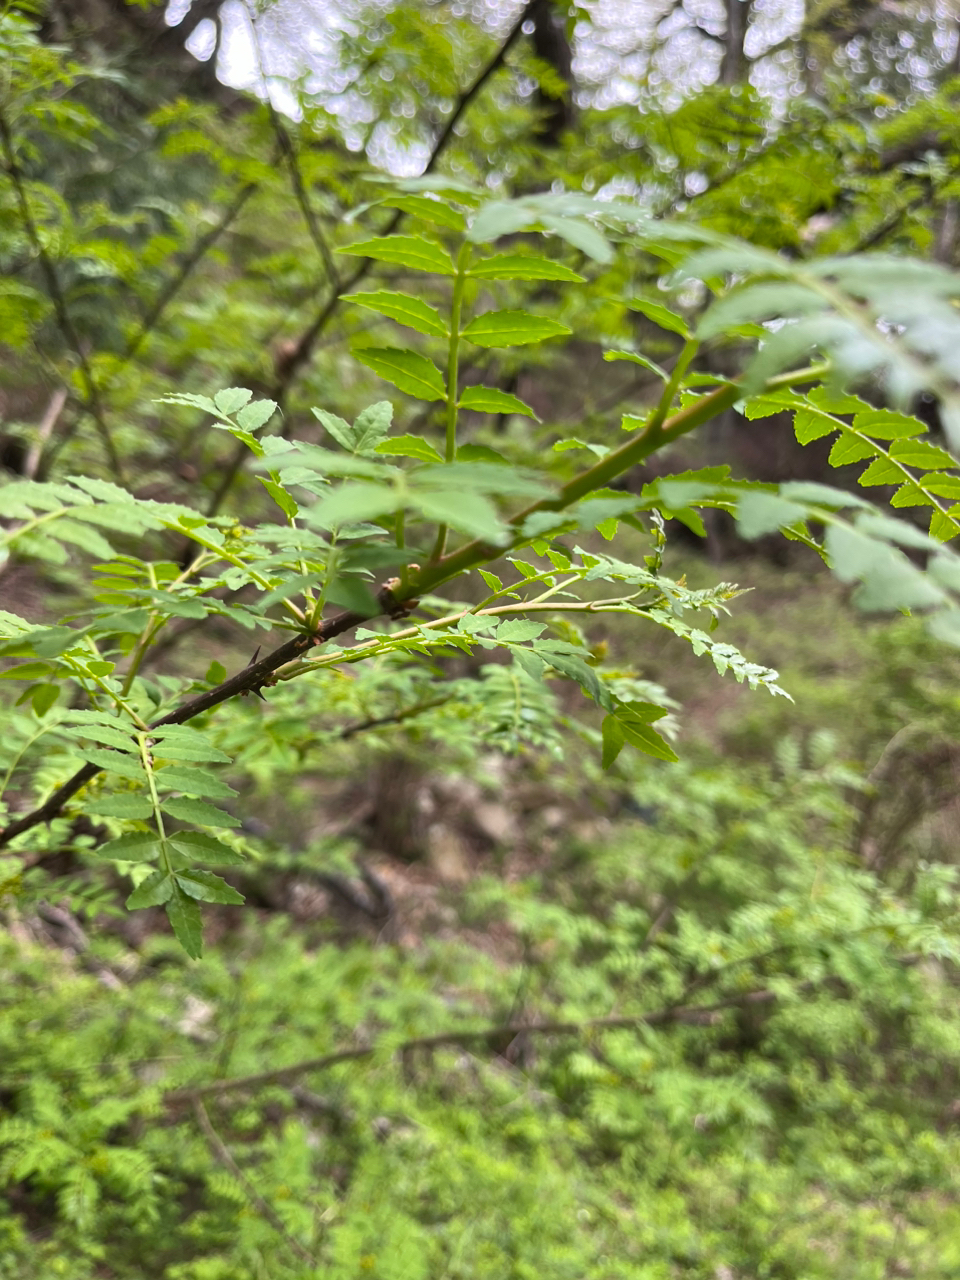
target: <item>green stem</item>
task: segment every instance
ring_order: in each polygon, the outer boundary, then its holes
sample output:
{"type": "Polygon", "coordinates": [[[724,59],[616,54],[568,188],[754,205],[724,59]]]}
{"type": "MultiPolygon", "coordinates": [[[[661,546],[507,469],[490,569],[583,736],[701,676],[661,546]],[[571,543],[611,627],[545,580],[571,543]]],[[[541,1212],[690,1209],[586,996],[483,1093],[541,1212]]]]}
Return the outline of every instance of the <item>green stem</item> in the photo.
{"type": "MultiPolygon", "coordinates": [[[[457,447],[459,360],[460,333],[463,299],[467,278],[466,274],[472,247],[465,240],[459,251],[451,305],[446,382],[446,411],[445,460],[447,464],[455,462],[457,447]]],[[[443,557],[448,529],[445,523],[438,527],[435,544],[430,559],[434,562],[443,557]]]]}
{"type": "MultiPolygon", "coordinates": [[[[160,610],[151,612],[146,625],[135,645],[123,683],[121,692],[124,697],[128,696],[146,655],[160,631],[171,621],[172,615],[164,616],[160,610]]],[[[202,553],[167,586],[168,594],[172,593],[176,587],[186,582],[208,564],[216,562],[217,556],[202,553]]],[[[158,589],[159,585],[153,565],[147,565],[151,587],[158,589]]]]}
{"type": "MultiPolygon", "coordinates": [[[[81,665],[76,659],[72,659],[69,653],[64,653],[63,658],[64,662],[71,667],[80,681],[87,680],[92,682],[111,704],[128,717],[138,729],[146,730],[147,724],[126,700],[125,691],[118,693],[112,690],[105,679],[90,672],[81,665]]],[[[103,657],[92,637],[86,636],[83,643],[94,655],[96,659],[102,661],[103,657]]]]}
{"type": "MultiPolygon", "coordinates": [[[[523,543],[521,528],[528,516],[539,511],[562,511],[597,489],[601,488],[666,445],[697,428],[733,406],[745,394],[739,384],[731,382],[715,389],[679,411],[659,426],[651,424],[562,487],[556,496],[539,500],[512,517],[510,521],[514,534],[506,545],[501,546],[478,539],[465,544],[454,552],[426,566],[411,584],[412,594],[423,594],[467,570],[497,559],[523,543]]],[[[829,371],[830,366],[823,363],[770,378],[762,388],[766,393],[798,384],[820,381],[829,371]]]]}
{"type": "Polygon", "coordinates": [[[700,344],[695,339],[690,339],[685,344],[678,359],[670,378],[665,387],[663,394],[655,412],[646,425],[646,431],[658,430],[664,423],[681,382],[697,352],[700,344]]]}
{"type": "Polygon", "coordinates": [[[457,274],[454,281],[450,320],[450,331],[447,368],[446,463],[454,462],[456,455],[456,442],[459,365],[460,327],[464,291],[471,247],[468,242],[464,242],[459,252],[457,262],[457,274]]]}
{"type": "MultiPolygon", "coordinates": [[[[225,548],[205,539],[197,528],[189,532],[190,539],[212,553],[217,559],[221,559],[245,571],[255,583],[266,592],[272,589],[271,583],[250,564],[241,557],[228,552],[225,548]]],[[[305,625],[307,621],[305,613],[290,600],[284,599],[281,604],[298,624],[305,625]]]]}
{"type": "Polygon", "coordinates": [[[477,611],[474,607],[466,607],[452,614],[391,633],[382,639],[365,641],[349,648],[315,658],[300,660],[278,669],[275,676],[277,682],[284,682],[295,678],[303,673],[345,664],[352,664],[392,653],[406,640],[416,638],[428,641],[425,632],[437,632],[437,644],[444,641],[443,632],[454,626],[467,616],[496,617],[524,616],[528,613],[568,613],[585,614],[628,613],[634,615],[644,615],[661,602],[653,601],[641,607],[630,603],[638,593],[628,597],[618,597],[586,602],[549,601],[541,598],[533,602],[520,602],[477,611]]]}

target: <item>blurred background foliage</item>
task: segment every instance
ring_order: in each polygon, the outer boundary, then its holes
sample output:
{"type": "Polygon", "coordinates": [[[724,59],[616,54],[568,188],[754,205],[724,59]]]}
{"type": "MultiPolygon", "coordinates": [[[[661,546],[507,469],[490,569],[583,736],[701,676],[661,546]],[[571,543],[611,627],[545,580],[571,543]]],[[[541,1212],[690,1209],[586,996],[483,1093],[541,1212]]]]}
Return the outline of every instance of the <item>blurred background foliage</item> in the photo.
{"type": "MultiPolygon", "coordinates": [[[[446,664],[451,698],[435,703],[413,670],[386,663],[225,706],[217,726],[249,818],[237,837],[251,859],[240,884],[255,912],[216,914],[208,957],[190,965],[149,913],[120,916],[113,886],[74,839],[57,860],[0,885],[0,1276],[190,1280],[596,1277],[600,1280],[952,1277],[960,1266],[960,1025],[957,1008],[960,663],[910,619],[867,621],[800,547],[747,549],[719,517],[702,544],[671,528],[667,570],[698,585],[722,573],[753,587],[722,634],[780,672],[796,703],[750,696],[660,640],[604,625],[589,640],[673,700],[682,765],[625,758],[601,775],[595,724],[551,686],[518,727],[506,668],[446,664]],[[341,1049],[368,1055],[258,1083],[243,1080],[341,1049]],[[470,704],[484,679],[484,734],[470,704]],[[489,732],[491,698],[504,714],[489,732]]],[[[52,0],[5,6],[0,21],[0,458],[8,478],[90,474],[123,480],[139,494],[247,517],[267,502],[227,437],[155,398],[240,384],[280,401],[286,434],[319,439],[311,404],[351,417],[383,390],[350,349],[384,322],[338,305],[341,292],[397,276],[334,249],[399,217],[416,233],[417,200],[398,203],[383,179],[433,169],[507,194],[565,189],[632,198],[666,218],[692,219],[799,258],[879,248],[956,265],[960,160],[958,17],[951,3],[597,0],[585,4],[425,3],[130,4],[122,0],[52,0]]],[[[626,303],[662,278],[663,262],[620,252],[578,289],[548,299],[576,337],[543,353],[482,352],[468,375],[522,396],[542,417],[470,428],[520,465],[574,430],[587,444],[609,439],[609,417],[648,405],[655,384],[639,366],[603,363],[602,345],[636,345],[654,360],[670,355],[672,338],[626,303]]],[[[826,454],[798,447],[774,419],[748,425],[735,412],[668,459],[671,469],[719,460],[754,478],[821,477],[826,454]]],[[[81,591],[71,566],[10,561],[0,569],[3,603],[41,620],[68,616],[81,591]]],[[[184,620],[160,658],[160,676],[246,662],[249,638],[184,620]]],[[[398,420],[429,429],[429,410],[396,396],[398,420]]],[[[29,735],[28,715],[6,700],[5,723],[29,735]]]]}

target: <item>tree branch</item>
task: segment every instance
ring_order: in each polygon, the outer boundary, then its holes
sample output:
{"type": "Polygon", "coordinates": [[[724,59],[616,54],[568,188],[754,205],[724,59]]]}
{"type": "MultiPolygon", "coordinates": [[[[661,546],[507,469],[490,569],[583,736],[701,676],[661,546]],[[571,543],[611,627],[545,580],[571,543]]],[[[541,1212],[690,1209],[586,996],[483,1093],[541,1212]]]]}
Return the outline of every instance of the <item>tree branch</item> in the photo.
{"type": "Polygon", "coordinates": [[[163,312],[182,287],[195,267],[235,219],[247,201],[257,189],[257,184],[251,182],[240,188],[215,225],[200,236],[184,260],[179,271],[163,286],[144,317],[138,330],[129,341],[123,353],[121,368],[132,359],[158,322],[163,312]]]}
{"type": "Polygon", "coordinates": [[[62,336],[76,357],[84,384],[84,407],[94,420],[106,452],[112,474],[119,483],[123,483],[123,468],[99,399],[98,388],[78,334],[72,320],[54,264],[44,246],[32,214],[27,196],[23,173],[17,161],[13,138],[5,114],[0,109],[0,144],[3,150],[4,166],[14,188],[24,229],[37,258],[62,336]]]}
{"type": "Polygon", "coordinates": [[[272,103],[268,100],[267,109],[281,155],[286,162],[290,173],[291,184],[309,232],[323,264],[332,293],[336,295],[340,292],[341,282],[333,259],[331,250],[321,229],[315,212],[309,200],[295,150],[289,134],[272,103]]]}
{"type": "Polygon", "coordinates": [[[953,168],[932,192],[927,186],[910,200],[894,210],[871,231],[863,236],[848,252],[852,254],[863,253],[874,248],[899,228],[904,220],[918,210],[934,205],[941,191],[956,179],[958,170],[953,168]]]}
{"type": "MultiPolygon", "coordinates": [[[[339,309],[341,294],[352,291],[368,274],[374,264],[372,259],[363,259],[349,276],[333,286],[331,295],[310,324],[295,342],[289,355],[283,362],[267,395],[282,407],[292,385],[301,369],[311,357],[317,340],[339,309]]],[[[524,23],[528,20],[537,4],[537,0],[529,0],[495,55],[467,89],[463,91],[435,142],[423,173],[432,173],[449,141],[459,120],[490,78],[503,64],[506,56],[521,34],[524,23]]],[[[247,458],[247,448],[240,443],[226,465],[221,481],[207,509],[208,517],[219,511],[247,458]]],[[[404,210],[396,210],[380,234],[389,235],[396,231],[406,216],[404,210]]]]}
{"type": "MultiPolygon", "coordinates": [[[[514,536],[503,546],[476,539],[413,574],[403,588],[380,588],[377,614],[346,612],[324,619],[314,632],[300,632],[266,656],[248,664],[230,678],[148,725],[150,729],[186,722],[241,694],[259,691],[279,668],[304,656],[307,651],[377,616],[395,616],[397,608],[472,568],[496,560],[528,541],[522,530],[527,516],[540,511],[563,511],[594,490],[603,487],[653,453],[731,407],[743,395],[740,386],[732,381],[699,398],[652,431],[646,428],[561,488],[556,497],[541,499],[508,520],[514,536]]],[[[86,764],[37,808],[0,830],[0,848],[9,843],[14,837],[57,816],[65,803],[88,781],[102,771],[98,766],[86,764]]],[[[778,375],[767,382],[767,390],[815,381],[823,377],[829,367],[821,365],[778,375]]]]}
{"type": "MultiPolygon", "coordinates": [[[[748,1005],[772,1004],[779,997],[769,989],[759,989],[707,1006],[671,1006],[645,1014],[626,1016],[619,1015],[576,1021],[533,1021],[490,1026],[476,1030],[456,1030],[410,1039],[396,1046],[394,1055],[446,1047],[509,1041],[520,1035],[577,1035],[596,1030],[636,1029],[642,1026],[661,1026],[674,1024],[708,1025],[724,1012],[748,1005]]],[[[164,1095],[165,1106],[172,1108],[211,1096],[293,1080],[304,1074],[323,1070],[348,1062],[369,1059],[379,1052],[375,1046],[343,1049],[283,1067],[197,1086],[173,1090],[164,1095]]]]}
{"type": "Polygon", "coordinates": [[[379,717],[353,723],[344,727],[335,735],[338,740],[347,740],[364,732],[390,725],[401,724],[430,710],[445,704],[449,700],[444,697],[438,697],[403,709],[397,712],[379,717]]]}
{"type": "Polygon", "coordinates": [[[61,387],[52,393],[49,403],[38,427],[35,439],[29,447],[24,464],[23,471],[24,478],[29,480],[36,479],[40,473],[43,451],[52,434],[68,398],[67,388],[61,387]]]}

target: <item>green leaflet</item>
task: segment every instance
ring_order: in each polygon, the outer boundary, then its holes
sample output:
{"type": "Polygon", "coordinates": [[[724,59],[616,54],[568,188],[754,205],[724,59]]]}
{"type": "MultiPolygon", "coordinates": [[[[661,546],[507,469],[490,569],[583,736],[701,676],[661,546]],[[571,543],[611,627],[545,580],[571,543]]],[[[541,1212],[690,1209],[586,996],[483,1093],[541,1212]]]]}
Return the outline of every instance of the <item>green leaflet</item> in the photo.
{"type": "Polygon", "coordinates": [[[379,401],[362,410],[355,420],[353,430],[354,451],[358,454],[368,454],[375,450],[378,444],[387,437],[393,419],[393,405],[388,401],[379,401]]]}
{"type": "Polygon", "coordinates": [[[898,484],[903,478],[902,469],[892,462],[885,454],[875,458],[865,469],[858,478],[858,483],[863,486],[898,484]]]}
{"type": "Polygon", "coordinates": [[[406,349],[361,347],[354,350],[355,358],[401,390],[419,399],[433,401],[446,398],[446,390],[443,376],[435,364],[427,357],[406,349]]]}
{"type": "Polygon", "coordinates": [[[229,388],[217,392],[213,399],[214,406],[219,413],[227,416],[231,416],[248,404],[252,397],[252,392],[243,388],[229,388]]]}
{"type": "Polygon", "coordinates": [[[169,900],[175,890],[175,882],[172,876],[164,870],[159,870],[149,874],[128,897],[125,904],[129,910],[141,909],[161,905],[169,900]]]}
{"type": "Polygon", "coordinates": [[[495,462],[478,461],[461,461],[439,466],[428,466],[418,469],[410,479],[416,487],[446,490],[472,490],[477,492],[518,497],[536,498],[547,497],[553,492],[535,473],[495,462]]]}
{"type": "Polygon", "coordinates": [[[581,283],[585,278],[562,264],[547,258],[531,254],[502,253],[472,263],[467,274],[474,278],[504,280],[552,280],[581,283]]]}
{"type": "Polygon", "coordinates": [[[746,322],[754,322],[779,317],[791,317],[821,311],[827,307],[827,301],[803,284],[790,284],[779,281],[753,283],[731,290],[710,306],[697,326],[697,337],[704,340],[734,329],[746,322]]]}
{"type": "Polygon", "coordinates": [[[426,195],[412,194],[392,195],[380,202],[386,206],[396,208],[427,221],[458,231],[463,231],[466,226],[465,217],[444,201],[426,195]]]}
{"type": "MultiPolygon", "coordinates": [[[[349,453],[359,455],[369,454],[375,451],[380,443],[386,439],[392,422],[393,406],[389,401],[380,401],[363,410],[352,425],[336,415],[316,407],[311,411],[331,436],[349,453]]],[[[293,448],[300,457],[307,461],[321,454],[319,450],[294,444],[293,448]]],[[[324,454],[322,465],[322,474],[339,474],[334,468],[338,460],[324,454]]],[[[355,471],[376,473],[375,469],[365,468],[358,458],[358,466],[350,465],[355,471]]]]}
{"type": "Polygon", "coordinates": [[[174,882],[171,886],[171,893],[165,903],[165,910],[175,935],[188,955],[194,959],[199,959],[202,953],[202,922],[199,903],[195,897],[186,893],[179,883],[174,882]]]}
{"type": "Polygon", "coordinates": [[[556,216],[546,213],[541,216],[540,220],[545,229],[553,232],[572,246],[604,266],[613,260],[613,250],[608,240],[596,227],[586,220],[569,217],[556,216]]]}
{"type": "Polygon", "coordinates": [[[535,412],[516,396],[497,389],[474,385],[465,389],[460,398],[458,407],[488,413],[517,413],[539,420],[535,412]]]}
{"type": "Polygon", "coordinates": [[[919,469],[931,469],[957,466],[957,460],[945,450],[926,441],[911,439],[906,440],[896,440],[891,447],[890,452],[891,456],[904,465],[919,469]]]}
{"type": "Polygon", "coordinates": [[[247,404],[236,413],[236,420],[239,426],[246,432],[253,432],[259,429],[267,423],[276,411],[278,406],[274,401],[265,399],[252,402],[247,404]]]}
{"type": "Polygon", "coordinates": [[[873,457],[878,453],[878,447],[872,442],[850,432],[845,432],[840,434],[831,449],[829,457],[830,465],[836,467],[847,465],[873,457]]]}
{"type": "Polygon", "coordinates": [[[191,862],[205,863],[211,865],[240,865],[245,859],[242,855],[221,841],[204,832],[190,831],[185,830],[172,833],[168,836],[167,842],[174,854],[179,854],[191,862]]]}
{"type": "Polygon", "coordinates": [[[414,492],[411,499],[417,509],[426,519],[448,525],[472,537],[498,541],[506,537],[506,530],[493,504],[480,492],[458,492],[454,490],[446,491],[439,489],[414,492]]]}
{"type": "Polygon", "coordinates": [[[240,819],[202,800],[187,796],[175,797],[168,797],[161,798],[161,807],[165,812],[178,819],[204,826],[221,827],[240,826],[240,819]]]}
{"type": "Polygon", "coordinates": [[[462,336],[476,345],[487,348],[516,346],[540,342],[548,338],[569,334],[569,327],[557,321],[518,310],[489,311],[474,318],[462,331],[462,336]]]}
{"type": "Polygon", "coordinates": [[[197,869],[191,869],[177,872],[175,878],[177,886],[187,895],[199,901],[238,905],[244,902],[244,897],[221,878],[213,873],[197,869]]]}
{"type": "Polygon", "coordinates": [[[95,748],[73,746],[71,753],[101,769],[135,781],[141,782],[144,776],[139,759],[117,751],[102,750],[95,748]]]}
{"type": "Polygon", "coordinates": [[[681,316],[671,310],[663,304],[647,298],[632,298],[628,304],[631,310],[638,311],[652,321],[661,328],[673,332],[687,340],[690,336],[688,326],[681,316]]]}
{"type": "Polygon", "coordinates": [[[94,529],[80,521],[63,518],[57,522],[53,529],[56,539],[76,546],[83,551],[92,556],[103,559],[109,558],[115,553],[109,542],[94,529]]]}
{"type": "Polygon", "coordinates": [[[658,364],[639,353],[625,350],[609,350],[604,352],[604,360],[608,362],[624,361],[636,364],[648,370],[653,373],[665,383],[668,379],[668,375],[658,364]]]}
{"type": "Polygon", "coordinates": [[[259,476],[257,478],[286,516],[291,519],[297,515],[299,508],[295,499],[279,484],[275,481],[259,476]]]}
{"type": "Polygon", "coordinates": [[[442,457],[433,445],[423,438],[409,434],[393,437],[380,443],[376,448],[376,453],[391,456],[402,456],[415,458],[422,461],[442,463],[442,457]]]}
{"type": "Polygon", "coordinates": [[[773,493],[756,492],[746,493],[739,497],[736,510],[737,526],[743,537],[753,539],[782,528],[797,524],[805,519],[808,510],[803,506],[773,493]]]}
{"type": "Polygon", "coordinates": [[[629,702],[618,705],[615,713],[626,742],[648,755],[670,762],[676,762],[678,757],[663,737],[651,727],[652,723],[664,717],[667,713],[665,708],[658,705],[644,702],[629,702]]]}
{"type": "Polygon", "coordinates": [[[604,717],[602,724],[602,768],[607,771],[616,760],[626,741],[622,725],[617,716],[611,713],[604,717]]]}
{"type": "Polygon", "coordinates": [[[404,505],[404,498],[390,486],[358,483],[344,483],[331,494],[310,508],[305,508],[301,513],[305,520],[322,528],[333,529],[343,525],[352,525],[376,519],[393,512],[404,505]]]}
{"type": "Polygon", "coordinates": [[[157,858],[161,851],[162,841],[154,831],[149,833],[135,833],[122,836],[99,846],[96,851],[97,856],[111,860],[134,862],[143,862],[157,858]]]}
{"type": "Polygon", "coordinates": [[[125,793],[102,797],[87,801],[84,806],[85,812],[103,816],[109,816],[119,818],[145,820],[153,814],[153,805],[149,797],[143,792],[137,794],[125,793]]]}
{"type": "Polygon", "coordinates": [[[183,766],[169,765],[156,771],[155,776],[158,788],[181,791],[194,795],[218,798],[225,798],[238,794],[234,789],[209,772],[200,769],[183,766]]]}
{"type": "Polygon", "coordinates": [[[166,725],[150,731],[155,742],[154,756],[167,760],[196,762],[201,761],[229,763],[231,758],[207,740],[203,734],[185,725],[166,725]]]}
{"type": "Polygon", "coordinates": [[[927,432],[924,424],[914,417],[887,409],[869,409],[854,415],[853,424],[854,429],[873,439],[894,440],[902,440],[927,432]]]}
{"type": "Polygon", "coordinates": [[[888,544],[853,527],[838,524],[827,527],[825,542],[834,572],[844,582],[859,581],[863,584],[857,594],[857,601],[864,609],[887,610],[922,608],[944,603],[945,593],[899,551],[888,544]]]}
{"type": "Polygon", "coordinates": [[[447,337],[448,330],[438,311],[420,298],[401,292],[380,290],[364,293],[342,295],[342,300],[352,302],[374,311],[428,336],[447,337]]]}
{"type": "Polygon", "coordinates": [[[545,629],[545,624],[526,619],[509,619],[501,623],[497,631],[497,638],[500,643],[506,643],[520,644],[539,638],[545,629]]]}
{"type": "Polygon", "coordinates": [[[370,239],[339,248],[337,252],[370,258],[403,266],[419,271],[451,276],[455,274],[453,265],[449,255],[440,244],[427,238],[401,235],[392,235],[370,239]]]}
{"type": "Polygon", "coordinates": [[[555,642],[542,642],[534,646],[534,652],[550,667],[578,683],[583,691],[601,707],[609,711],[613,709],[613,698],[592,668],[580,657],[573,653],[559,652],[555,642]]]}
{"type": "Polygon", "coordinates": [[[619,703],[613,712],[605,717],[602,723],[602,766],[605,770],[610,768],[626,744],[632,745],[646,755],[669,762],[676,762],[678,757],[661,734],[651,727],[653,723],[667,714],[666,708],[655,704],[640,702],[619,703]]]}

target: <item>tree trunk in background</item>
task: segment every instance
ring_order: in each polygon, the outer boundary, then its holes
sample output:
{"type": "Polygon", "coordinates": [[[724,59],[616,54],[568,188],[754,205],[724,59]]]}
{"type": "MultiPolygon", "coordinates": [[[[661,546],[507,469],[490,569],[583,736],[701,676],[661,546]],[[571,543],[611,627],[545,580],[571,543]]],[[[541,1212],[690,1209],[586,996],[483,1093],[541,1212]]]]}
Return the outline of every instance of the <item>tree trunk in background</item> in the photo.
{"type": "Polygon", "coordinates": [[[537,58],[548,64],[563,81],[566,87],[560,94],[540,85],[537,91],[537,101],[541,116],[535,130],[536,141],[542,146],[557,147],[564,130],[572,125],[575,119],[574,88],[571,47],[567,35],[564,15],[556,7],[552,0],[540,0],[533,13],[534,29],[532,36],[533,50],[537,58]]]}
{"type": "Polygon", "coordinates": [[[165,21],[166,5],[151,4],[143,8],[123,0],[49,0],[40,29],[41,38],[52,44],[66,44],[74,50],[105,51],[114,58],[121,58],[128,71],[151,84],[151,97],[166,101],[182,93],[216,102],[223,109],[232,111],[243,105],[245,99],[217,79],[217,51],[205,62],[198,61],[184,46],[203,21],[210,20],[216,24],[218,49],[221,31],[220,12],[223,0],[194,0],[179,24],[170,28],[165,21]]]}
{"type": "Polygon", "coordinates": [[[734,85],[742,82],[746,77],[748,65],[745,55],[744,46],[752,0],[724,0],[727,21],[724,48],[720,71],[720,82],[725,85],[734,85]]]}

